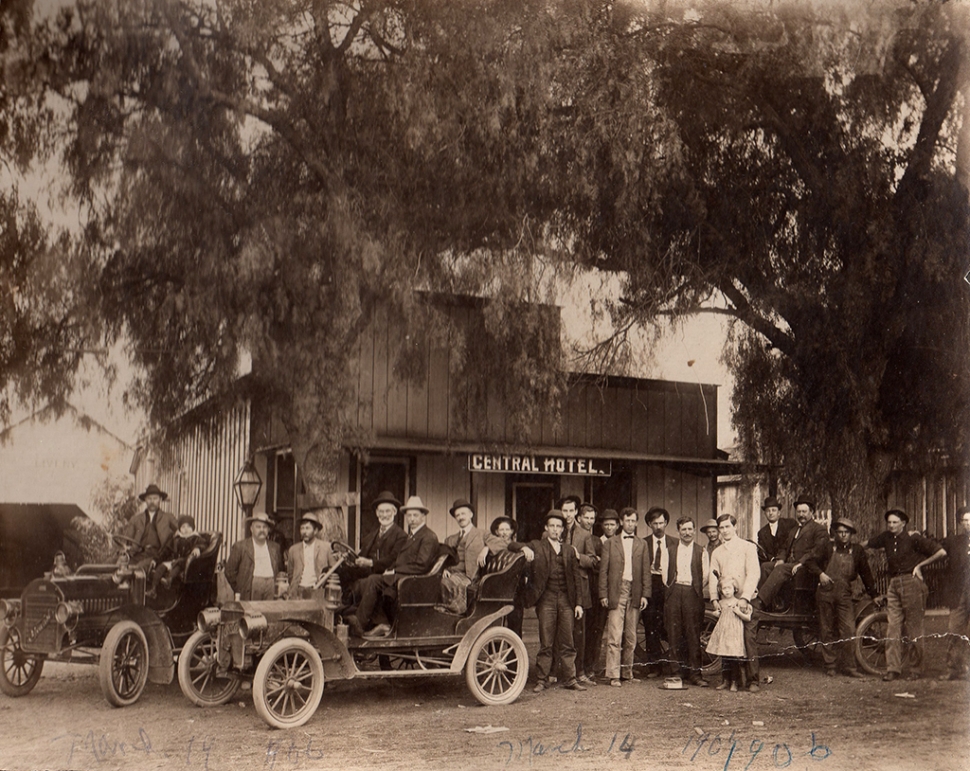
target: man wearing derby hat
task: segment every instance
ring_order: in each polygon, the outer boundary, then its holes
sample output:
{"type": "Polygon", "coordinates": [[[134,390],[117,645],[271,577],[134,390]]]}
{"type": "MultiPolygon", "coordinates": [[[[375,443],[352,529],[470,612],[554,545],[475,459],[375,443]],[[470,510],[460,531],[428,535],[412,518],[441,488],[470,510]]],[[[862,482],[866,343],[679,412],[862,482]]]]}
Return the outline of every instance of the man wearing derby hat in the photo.
{"type": "Polygon", "coordinates": [[[763,501],[762,509],[766,523],[758,532],[757,539],[762,565],[762,580],[765,580],[773,565],[783,563],[786,555],[785,551],[789,537],[798,525],[796,519],[786,518],[781,518],[781,504],[775,496],[770,496],[763,501]]]}
{"type": "Polygon", "coordinates": [[[224,569],[224,575],[235,593],[243,600],[274,600],[275,590],[275,575],[280,571],[282,562],[280,545],[269,539],[270,528],[274,525],[267,513],[259,512],[247,518],[246,523],[250,531],[251,537],[240,540],[233,544],[224,569]]]}
{"type": "Polygon", "coordinates": [[[485,546],[484,533],[473,524],[475,512],[470,502],[462,498],[455,500],[449,512],[458,525],[459,531],[446,537],[444,545],[454,551],[457,559],[456,566],[443,570],[441,586],[442,607],[448,612],[464,614],[467,609],[467,589],[478,574],[478,558],[485,546]]]}
{"type": "Polygon", "coordinates": [[[324,525],[315,511],[310,511],[303,514],[299,522],[300,541],[289,548],[287,555],[287,571],[289,586],[288,598],[293,599],[311,599],[314,595],[316,581],[328,570],[333,561],[332,551],[330,542],[317,538],[324,525]]]}
{"type": "Polygon", "coordinates": [[[767,578],[759,589],[758,595],[753,604],[756,609],[771,609],[771,602],[784,585],[794,579],[796,588],[814,589],[814,584],[821,572],[823,564],[827,564],[831,548],[829,536],[824,526],[814,520],[815,502],[803,495],[795,501],[796,526],[786,539],[783,549],[783,562],[776,562],[770,567],[767,578]]]}
{"type": "Polygon", "coordinates": [[[533,567],[533,589],[539,628],[539,650],[536,657],[536,666],[538,681],[534,691],[539,694],[549,686],[554,650],[566,688],[579,691],[588,690],[576,678],[576,650],[573,637],[573,621],[583,618],[583,610],[579,596],[579,564],[573,548],[561,542],[566,520],[561,511],[552,509],[544,517],[544,537],[525,544],[513,541],[508,547],[510,551],[521,551],[533,567]]]}
{"type": "Polygon", "coordinates": [[[408,530],[407,538],[393,564],[381,574],[372,574],[363,580],[361,588],[361,599],[355,614],[346,618],[352,632],[358,636],[386,636],[392,630],[389,624],[382,622],[369,632],[368,627],[374,620],[377,613],[382,610],[383,600],[392,601],[397,598],[397,582],[403,575],[421,575],[428,572],[436,560],[439,544],[438,536],[426,525],[428,510],[419,496],[411,496],[402,508],[408,530]]]}
{"type": "Polygon", "coordinates": [[[878,593],[865,551],[860,545],[851,542],[852,535],[857,532],[854,524],[850,519],[842,517],[834,522],[831,529],[835,540],[835,545],[820,575],[816,596],[823,658],[827,675],[834,676],[838,667],[849,677],[863,677],[856,667],[852,642],[855,631],[855,615],[852,586],[855,579],[859,577],[870,597],[875,598],[878,593]]]}
{"type": "Polygon", "coordinates": [[[946,552],[935,541],[918,534],[910,534],[904,529],[910,518],[902,509],[889,509],[884,516],[888,529],[865,543],[870,548],[882,548],[885,552],[890,579],[887,595],[887,639],[886,650],[887,672],[883,679],[891,682],[902,675],[904,631],[905,627],[907,648],[912,647],[916,656],[909,658],[912,663],[908,679],[917,680],[921,677],[920,667],[924,657],[924,645],[923,640],[925,603],[928,591],[923,579],[921,568],[946,556],[946,552]]]}
{"type": "Polygon", "coordinates": [[[169,497],[152,482],[138,498],[145,503],[145,511],[134,514],[123,529],[121,534],[137,543],[139,548],[132,556],[131,566],[148,569],[153,561],[158,561],[161,554],[170,548],[174,535],[178,529],[177,521],[171,513],[160,509],[160,503],[169,497]]]}

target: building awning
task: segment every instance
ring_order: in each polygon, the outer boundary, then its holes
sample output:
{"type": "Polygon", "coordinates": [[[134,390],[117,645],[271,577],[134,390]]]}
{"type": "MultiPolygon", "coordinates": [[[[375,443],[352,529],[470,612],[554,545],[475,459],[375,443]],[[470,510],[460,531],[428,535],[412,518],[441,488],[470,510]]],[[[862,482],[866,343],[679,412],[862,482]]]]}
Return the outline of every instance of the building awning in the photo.
{"type": "MultiPolygon", "coordinates": [[[[372,448],[367,448],[372,452],[397,452],[447,454],[451,455],[470,454],[482,454],[497,458],[529,456],[560,456],[583,459],[599,459],[615,461],[631,461],[658,464],[674,469],[696,474],[736,474],[753,469],[752,465],[725,458],[723,452],[719,458],[702,458],[662,454],[642,453],[610,449],[555,446],[522,447],[518,446],[485,446],[473,443],[453,443],[417,442],[410,440],[384,437],[372,448]]],[[[516,473],[512,470],[506,473],[516,473]]]]}

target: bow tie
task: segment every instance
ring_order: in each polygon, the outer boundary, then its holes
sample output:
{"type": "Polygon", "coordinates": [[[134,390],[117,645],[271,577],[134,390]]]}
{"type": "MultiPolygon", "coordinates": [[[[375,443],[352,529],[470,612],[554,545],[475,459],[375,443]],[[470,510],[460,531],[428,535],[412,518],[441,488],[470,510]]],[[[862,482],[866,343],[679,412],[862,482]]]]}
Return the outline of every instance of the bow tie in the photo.
{"type": "Polygon", "coordinates": [[[623,535],[622,538],[625,539],[633,539],[636,537],[632,535],[623,535]]]}

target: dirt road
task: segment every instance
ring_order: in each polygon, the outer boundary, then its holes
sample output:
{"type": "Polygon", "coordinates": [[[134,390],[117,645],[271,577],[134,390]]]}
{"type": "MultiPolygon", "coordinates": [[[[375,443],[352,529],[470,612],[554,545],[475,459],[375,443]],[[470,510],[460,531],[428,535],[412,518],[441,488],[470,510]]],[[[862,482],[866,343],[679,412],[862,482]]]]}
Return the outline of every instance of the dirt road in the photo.
{"type": "Polygon", "coordinates": [[[176,685],[149,687],[138,704],[118,711],[102,699],[94,667],[49,665],[37,689],[19,700],[0,696],[0,769],[38,769],[231,771],[313,769],[604,769],[694,769],[698,771],[766,771],[781,768],[833,771],[970,769],[970,690],[966,682],[938,682],[935,677],[943,671],[943,640],[929,639],[926,676],[918,682],[828,678],[798,655],[775,647],[763,661],[762,674],[775,680],[758,694],[717,692],[713,688],[663,692],[652,679],[617,689],[602,685],[581,694],[557,688],[537,696],[528,690],[513,706],[481,708],[468,692],[462,678],[420,678],[392,681],[348,681],[328,684],[320,709],[305,727],[287,733],[270,729],[258,718],[247,690],[226,706],[204,710],[191,706],[176,685]],[[489,734],[466,730],[489,727],[506,729],[489,734]]]}

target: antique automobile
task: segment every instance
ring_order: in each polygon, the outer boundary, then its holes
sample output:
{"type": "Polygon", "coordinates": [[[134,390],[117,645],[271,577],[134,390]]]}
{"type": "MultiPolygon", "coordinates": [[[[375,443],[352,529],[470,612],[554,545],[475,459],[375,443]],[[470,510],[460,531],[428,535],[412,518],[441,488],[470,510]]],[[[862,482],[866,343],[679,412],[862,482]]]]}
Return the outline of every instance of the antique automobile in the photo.
{"type": "Polygon", "coordinates": [[[397,601],[388,610],[393,629],[387,638],[347,638],[347,626],[339,622],[341,590],[336,571],[340,561],[353,561],[357,555],[345,544],[334,543],[341,560],[317,582],[325,591],[322,599],[258,601],[235,601],[199,614],[199,638],[209,641],[206,656],[193,655],[191,640],[179,658],[179,683],[187,698],[201,706],[223,703],[225,683],[249,679],[257,712],[266,723],[277,728],[292,728],[305,724],[318,708],[326,681],[423,676],[464,676],[471,693],[484,705],[510,704],[521,694],[528,676],[528,655],[523,641],[503,623],[513,608],[513,599],[524,563],[522,555],[506,553],[487,565],[466,613],[457,615],[438,609],[441,571],[446,556],[440,556],[429,574],[399,578],[397,601]]]}
{"type": "MultiPolygon", "coordinates": [[[[814,587],[796,590],[790,586],[779,594],[769,610],[754,611],[754,619],[758,621],[759,639],[762,640],[762,630],[789,630],[795,646],[805,657],[812,657],[820,653],[821,643],[814,587]]],[[[853,642],[855,658],[859,666],[869,674],[880,675],[886,672],[885,645],[887,622],[887,613],[874,601],[865,595],[855,601],[855,617],[856,629],[853,642]]],[[[702,629],[702,646],[706,645],[718,618],[708,604],[702,629]]],[[[720,659],[704,653],[703,670],[711,675],[720,669],[720,659]]]]}
{"type": "MultiPolygon", "coordinates": [[[[174,674],[175,655],[194,634],[198,612],[212,602],[217,557],[222,538],[221,533],[209,534],[207,547],[200,555],[187,561],[182,575],[169,585],[162,583],[154,594],[147,585],[146,571],[129,566],[128,549],[133,543],[122,535],[112,537],[122,549],[118,564],[84,564],[74,574],[62,575],[56,570],[28,584],[18,599],[0,600],[0,691],[13,698],[28,694],[39,681],[45,661],[98,664],[100,686],[108,702],[117,708],[137,702],[148,682],[170,684],[174,674]]],[[[194,639],[196,657],[204,654],[205,642],[194,639]]]]}

